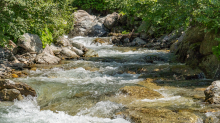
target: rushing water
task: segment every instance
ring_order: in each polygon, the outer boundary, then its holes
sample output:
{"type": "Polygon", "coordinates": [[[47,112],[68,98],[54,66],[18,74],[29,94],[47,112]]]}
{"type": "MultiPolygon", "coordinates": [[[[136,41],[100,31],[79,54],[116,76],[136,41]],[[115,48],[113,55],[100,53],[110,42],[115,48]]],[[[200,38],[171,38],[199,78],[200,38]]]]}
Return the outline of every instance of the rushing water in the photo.
{"type": "MultiPolygon", "coordinates": [[[[178,81],[178,83],[175,81],[164,82],[162,79],[157,81],[158,85],[165,86],[171,88],[163,88],[154,90],[163,95],[163,98],[155,99],[149,99],[133,100],[128,103],[124,103],[118,100],[121,96],[119,89],[125,86],[132,86],[145,79],[143,76],[152,77],[158,77],[158,73],[155,73],[156,69],[163,69],[161,70],[171,69],[170,66],[184,66],[183,64],[171,63],[169,59],[172,59],[172,54],[165,52],[153,50],[149,50],[145,48],[136,48],[116,47],[112,45],[102,44],[93,44],[92,42],[93,38],[76,37],[78,38],[71,39],[71,41],[83,43],[88,48],[95,50],[99,56],[98,58],[86,58],[83,60],[76,60],[67,61],[63,64],[56,66],[51,66],[51,70],[46,66],[40,67],[35,71],[27,71],[30,75],[26,78],[18,78],[13,81],[22,81],[32,86],[37,91],[38,97],[26,97],[21,101],[15,101],[14,103],[4,102],[6,103],[0,102],[0,123],[129,123],[133,121],[130,118],[117,115],[117,113],[125,110],[129,106],[135,105],[154,108],[165,107],[171,110],[188,110],[194,113],[199,117],[198,123],[203,121],[200,120],[208,117],[212,117],[216,123],[219,122],[218,117],[220,113],[216,112],[203,112],[199,110],[214,108],[211,106],[206,106],[199,98],[204,98],[204,93],[199,89],[206,87],[210,84],[210,80],[178,81]],[[147,56],[159,56],[161,60],[155,60],[151,62],[146,62],[147,56]],[[138,72],[142,68],[146,69],[145,74],[138,72]],[[134,73],[128,72],[133,71],[134,73]]],[[[165,76],[165,73],[160,74],[160,76],[165,76]]],[[[175,79],[175,74],[171,73],[175,79]]],[[[126,96],[121,97],[126,99],[126,96]]]]}

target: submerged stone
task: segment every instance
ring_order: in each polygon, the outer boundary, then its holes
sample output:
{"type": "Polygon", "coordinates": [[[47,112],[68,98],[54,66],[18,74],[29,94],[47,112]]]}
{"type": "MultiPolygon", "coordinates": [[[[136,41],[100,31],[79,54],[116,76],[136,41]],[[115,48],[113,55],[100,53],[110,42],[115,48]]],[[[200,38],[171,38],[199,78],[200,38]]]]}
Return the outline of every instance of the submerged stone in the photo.
{"type": "Polygon", "coordinates": [[[136,123],[199,123],[203,120],[194,114],[189,112],[174,112],[168,109],[160,108],[161,109],[149,108],[130,108],[126,111],[125,115],[128,115],[131,119],[133,121],[136,123]]]}
{"type": "Polygon", "coordinates": [[[150,89],[144,87],[136,86],[126,86],[122,88],[121,87],[120,91],[125,94],[129,94],[127,95],[140,99],[145,99],[143,98],[151,99],[155,99],[164,97],[160,94],[160,93],[150,89]]]}

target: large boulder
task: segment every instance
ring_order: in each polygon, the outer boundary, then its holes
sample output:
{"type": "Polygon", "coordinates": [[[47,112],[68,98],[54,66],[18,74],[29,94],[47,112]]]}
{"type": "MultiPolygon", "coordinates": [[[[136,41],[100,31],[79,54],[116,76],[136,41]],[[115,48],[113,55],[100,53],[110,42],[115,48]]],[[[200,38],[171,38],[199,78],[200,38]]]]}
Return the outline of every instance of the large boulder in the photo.
{"type": "Polygon", "coordinates": [[[25,49],[30,52],[34,52],[41,53],[43,49],[42,48],[42,42],[39,37],[38,35],[28,33],[24,33],[26,34],[23,34],[21,38],[19,38],[18,42],[18,46],[19,46],[25,49]]]}
{"type": "Polygon", "coordinates": [[[199,67],[205,74],[207,78],[213,78],[211,79],[216,78],[220,78],[220,71],[219,66],[220,68],[220,62],[215,55],[211,54],[211,55],[204,56],[200,61],[199,63],[199,67]]]}
{"type": "Polygon", "coordinates": [[[180,38],[177,44],[178,48],[176,51],[176,55],[178,55],[178,57],[177,57],[179,61],[184,62],[186,61],[187,57],[188,53],[187,55],[187,51],[191,48],[189,47],[193,47],[190,45],[194,45],[195,43],[202,42],[204,40],[204,36],[205,34],[204,29],[202,29],[198,27],[192,27],[188,29],[180,38]]]}
{"type": "Polygon", "coordinates": [[[35,59],[36,63],[43,64],[58,64],[61,59],[55,56],[54,55],[53,51],[51,50],[49,45],[47,45],[44,50],[41,54],[37,55],[35,59]]]}
{"type": "Polygon", "coordinates": [[[219,38],[220,38],[220,36],[219,35],[212,32],[208,32],[207,34],[206,32],[204,39],[201,44],[200,49],[200,53],[203,55],[207,55],[212,54],[212,50],[213,46],[216,46],[220,43],[214,39],[219,38]]]}
{"type": "Polygon", "coordinates": [[[87,13],[87,12],[83,10],[79,10],[75,12],[74,13],[75,22],[74,29],[68,34],[69,38],[71,38],[77,36],[101,36],[105,35],[108,31],[103,24],[103,20],[105,19],[101,18],[98,17],[94,16],[93,16],[87,13]]]}
{"type": "Polygon", "coordinates": [[[213,82],[212,83],[204,92],[205,94],[205,101],[210,103],[213,104],[220,104],[220,81],[218,80],[213,82]]]}
{"type": "Polygon", "coordinates": [[[7,89],[16,89],[20,91],[22,95],[28,96],[27,95],[35,96],[37,95],[34,89],[28,85],[24,83],[19,82],[15,82],[11,80],[6,79],[4,80],[5,79],[0,79],[0,90],[7,89]]]}
{"type": "Polygon", "coordinates": [[[7,101],[14,101],[15,99],[22,100],[23,98],[19,90],[15,89],[4,89],[0,91],[0,100],[7,101]]]}
{"type": "Polygon", "coordinates": [[[107,16],[104,22],[105,27],[109,28],[107,29],[112,29],[113,27],[117,25],[119,17],[118,13],[115,12],[107,16]]]}

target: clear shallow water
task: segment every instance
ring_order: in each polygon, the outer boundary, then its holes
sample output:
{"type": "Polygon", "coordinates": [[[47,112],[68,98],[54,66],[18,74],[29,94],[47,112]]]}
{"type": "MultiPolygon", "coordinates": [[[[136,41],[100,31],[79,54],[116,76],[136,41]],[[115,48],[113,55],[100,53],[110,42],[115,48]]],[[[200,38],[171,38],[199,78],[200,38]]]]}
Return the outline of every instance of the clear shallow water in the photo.
{"type": "MultiPolygon", "coordinates": [[[[13,81],[21,81],[26,83],[33,87],[37,91],[38,97],[27,97],[22,101],[15,101],[14,104],[10,103],[0,103],[0,123],[128,123],[133,122],[129,119],[115,114],[125,110],[127,106],[134,106],[132,105],[158,108],[159,107],[165,107],[170,109],[183,108],[194,110],[201,109],[205,107],[200,100],[195,100],[186,94],[193,93],[200,95],[201,97],[201,91],[196,91],[190,88],[178,88],[174,87],[156,90],[164,96],[164,98],[156,99],[152,99],[130,100],[125,103],[118,98],[126,98],[126,95],[122,97],[119,91],[120,88],[127,86],[137,85],[137,83],[144,80],[138,72],[139,68],[145,68],[149,73],[153,73],[157,68],[172,69],[168,67],[176,64],[169,62],[169,58],[172,56],[170,53],[153,50],[149,50],[145,48],[136,48],[116,47],[112,45],[102,44],[92,44],[93,38],[76,37],[71,41],[83,43],[87,47],[95,50],[99,56],[98,58],[91,58],[75,61],[67,61],[67,63],[51,69],[47,69],[39,68],[35,71],[28,71],[30,75],[26,78],[18,78],[13,81]],[[146,63],[146,56],[158,56],[164,60],[153,61],[153,63],[146,63]],[[128,71],[135,71],[135,74],[128,71]]],[[[206,113],[208,114],[201,113],[201,117],[216,116],[214,114],[206,113]]],[[[169,86],[173,86],[171,83],[169,86]]]]}

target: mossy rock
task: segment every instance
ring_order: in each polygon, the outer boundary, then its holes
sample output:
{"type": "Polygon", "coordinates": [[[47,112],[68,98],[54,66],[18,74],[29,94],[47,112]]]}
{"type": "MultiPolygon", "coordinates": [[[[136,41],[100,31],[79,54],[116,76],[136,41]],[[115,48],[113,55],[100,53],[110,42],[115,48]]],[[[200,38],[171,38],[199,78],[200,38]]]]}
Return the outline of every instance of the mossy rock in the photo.
{"type": "Polygon", "coordinates": [[[138,123],[195,123],[199,121],[202,121],[199,117],[192,113],[185,111],[178,112],[174,112],[168,109],[160,108],[162,109],[146,108],[129,108],[124,114],[130,117],[133,122],[138,123]]]}
{"type": "Polygon", "coordinates": [[[120,89],[120,91],[124,94],[126,94],[132,97],[134,97],[138,99],[143,99],[147,98],[148,99],[152,99],[163,98],[163,97],[160,93],[145,87],[135,86],[126,86],[120,89]]]}

